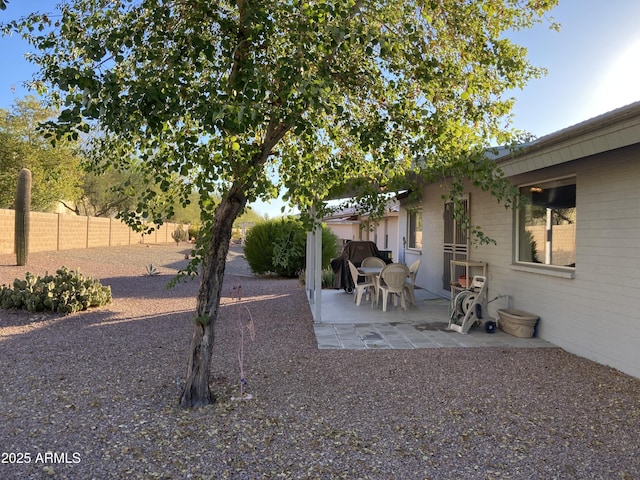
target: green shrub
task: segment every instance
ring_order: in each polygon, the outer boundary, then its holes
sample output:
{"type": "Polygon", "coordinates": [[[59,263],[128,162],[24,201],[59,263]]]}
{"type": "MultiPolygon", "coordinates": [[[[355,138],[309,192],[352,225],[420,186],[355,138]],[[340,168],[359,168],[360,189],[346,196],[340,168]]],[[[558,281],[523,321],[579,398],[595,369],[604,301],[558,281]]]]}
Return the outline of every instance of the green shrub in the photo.
{"type": "Polygon", "coordinates": [[[277,235],[277,228],[278,220],[269,220],[257,225],[250,229],[245,238],[244,253],[246,259],[253,272],[260,274],[274,271],[273,258],[273,242],[277,235]]]}
{"type": "Polygon", "coordinates": [[[187,241],[188,239],[188,231],[184,230],[182,226],[179,226],[171,235],[175,242],[178,244],[182,241],[187,241]]]}
{"type": "MultiPolygon", "coordinates": [[[[298,219],[284,218],[265,221],[252,227],[246,235],[244,250],[245,256],[252,271],[259,274],[272,273],[287,277],[295,277],[305,267],[306,247],[306,230],[298,219]]],[[[330,260],[338,254],[338,239],[327,227],[323,226],[322,231],[322,267],[326,268],[329,264],[330,260]]]]}
{"type": "Polygon", "coordinates": [[[306,234],[301,223],[291,220],[284,220],[280,222],[276,237],[273,240],[273,262],[274,272],[282,276],[289,277],[294,277],[305,267],[306,247],[306,234]]]}
{"type": "Polygon", "coordinates": [[[334,280],[335,275],[332,269],[333,268],[327,267],[329,268],[325,268],[322,270],[321,283],[321,287],[324,288],[333,288],[334,280]]]}
{"type": "MultiPolygon", "coordinates": [[[[324,268],[321,272],[321,288],[326,289],[332,289],[333,287],[334,279],[335,275],[332,268],[330,267],[324,268]]],[[[299,277],[300,283],[304,286],[306,283],[306,274],[304,269],[299,272],[299,277]]]]}
{"type": "Polygon", "coordinates": [[[188,238],[189,240],[194,239],[192,240],[197,240],[199,236],[201,227],[201,223],[199,222],[193,222],[189,225],[188,234],[188,238]]]}
{"type": "Polygon", "coordinates": [[[47,274],[43,277],[35,276],[27,271],[24,280],[15,279],[12,288],[3,284],[0,288],[0,307],[7,309],[24,309],[31,312],[36,312],[48,310],[66,314],[108,304],[113,300],[110,287],[101,285],[99,281],[89,277],[85,278],[81,273],[63,267],[56,272],[56,276],[47,274]]]}

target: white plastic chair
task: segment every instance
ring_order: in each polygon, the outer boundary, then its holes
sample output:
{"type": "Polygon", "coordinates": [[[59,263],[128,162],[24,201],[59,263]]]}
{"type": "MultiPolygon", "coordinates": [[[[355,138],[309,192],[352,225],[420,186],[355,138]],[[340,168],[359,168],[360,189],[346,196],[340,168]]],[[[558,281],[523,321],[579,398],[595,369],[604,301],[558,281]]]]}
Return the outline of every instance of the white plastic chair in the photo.
{"type": "Polygon", "coordinates": [[[354,264],[348,260],[348,263],[354,285],[355,294],[354,297],[354,302],[359,306],[361,302],[363,294],[368,291],[373,301],[373,297],[372,292],[374,285],[373,281],[367,280],[362,283],[358,283],[358,277],[361,276],[354,264]]]}
{"type": "Polygon", "coordinates": [[[372,257],[374,256],[370,257],[364,258],[361,264],[362,267],[375,267],[379,266],[382,267],[386,266],[386,262],[382,259],[378,257],[372,257]]]}
{"type": "Polygon", "coordinates": [[[409,267],[410,272],[409,277],[405,282],[405,288],[409,302],[413,305],[416,306],[415,293],[415,282],[419,268],[421,263],[421,258],[412,263],[409,267]]]}
{"type": "Polygon", "coordinates": [[[406,310],[406,306],[404,296],[406,278],[410,275],[409,269],[405,264],[393,263],[384,267],[380,275],[380,281],[378,287],[380,293],[382,293],[383,305],[383,311],[386,311],[388,298],[390,294],[398,295],[400,297],[402,310],[406,310]]]}

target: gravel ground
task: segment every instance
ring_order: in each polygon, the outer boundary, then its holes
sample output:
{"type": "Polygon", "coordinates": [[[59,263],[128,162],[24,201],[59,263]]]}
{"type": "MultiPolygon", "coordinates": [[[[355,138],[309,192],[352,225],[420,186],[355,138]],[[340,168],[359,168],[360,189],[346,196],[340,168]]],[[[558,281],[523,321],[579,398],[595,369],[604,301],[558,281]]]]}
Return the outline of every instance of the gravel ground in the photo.
{"type": "Polygon", "coordinates": [[[245,297],[239,306],[226,297],[217,329],[211,382],[218,401],[210,407],[186,411],[177,408],[178,386],[185,374],[197,285],[193,280],[168,291],[164,285],[184,263],[185,246],[165,245],[124,247],[31,254],[28,269],[15,267],[13,256],[0,256],[0,283],[8,283],[28,270],[40,274],[67,265],[112,286],[115,302],[107,307],[63,317],[0,311],[0,479],[61,478],[94,479],[272,479],[469,479],[640,479],[640,380],[557,349],[438,349],[366,351],[317,350],[305,292],[297,280],[253,277],[238,251],[231,254],[226,274],[227,289],[240,284],[245,297]],[[251,400],[235,400],[239,375],[237,352],[240,336],[236,320],[243,304],[251,310],[255,325],[255,342],[246,341],[244,364],[251,400]],[[146,264],[158,264],[160,276],[144,276],[146,264]]]}

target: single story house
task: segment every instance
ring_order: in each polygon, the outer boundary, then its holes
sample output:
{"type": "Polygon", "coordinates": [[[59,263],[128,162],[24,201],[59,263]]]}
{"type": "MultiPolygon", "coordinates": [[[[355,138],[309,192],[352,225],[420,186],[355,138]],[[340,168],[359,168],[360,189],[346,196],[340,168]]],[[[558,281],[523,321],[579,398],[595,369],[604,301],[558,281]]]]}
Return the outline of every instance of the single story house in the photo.
{"type": "Polygon", "coordinates": [[[507,178],[530,201],[518,210],[504,208],[490,194],[470,186],[463,197],[472,225],[479,225],[485,235],[495,240],[496,244],[476,245],[452,218],[450,206],[443,204],[441,186],[425,185],[420,204],[403,204],[399,230],[412,240],[405,252],[405,264],[423,258],[416,284],[442,296],[450,295],[451,282],[466,273],[465,261],[472,262],[467,275],[486,273],[489,299],[504,296],[489,304],[489,315],[496,317],[496,310],[507,306],[531,312],[539,316],[537,335],[573,353],[613,367],[640,378],[640,101],[535,140],[513,154],[505,151],[495,159],[507,178]],[[451,260],[459,262],[452,272],[451,260]]]}
{"type": "Polygon", "coordinates": [[[392,198],[387,204],[383,217],[375,221],[371,220],[368,215],[359,213],[355,208],[350,207],[339,210],[330,215],[323,218],[325,224],[338,238],[343,245],[352,240],[358,240],[373,241],[380,251],[388,251],[394,261],[398,261],[403,252],[403,240],[399,232],[399,219],[400,203],[392,198]]]}
{"type": "MultiPolygon", "coordinates": [[[[423,259],[415,284],[432,292],[451,298],[451,283],[464,273],[470,277],[486,272],[489,300],[499,297],[488,305],[490,316],[497,317],[496,309],[509,307],[532,312],[540,317],[536,331],[538,336],[570,352],[640,378],[640,101],[535,140],[512,153],[505,150],[494,159],[507,177],[530,201],[518,210],[505,209],[492,195],[470,185],[463,198],[472,224],[481,226],[483,233],[494,240],[496,244],[476,244],[452,217],[450,205],[443,203],[441,186],[434,184],[424,185],[419,203],[401,200],[397,229],[398,261],[410,264],[417,258],[423,259]]],[[[309,232],[308,242],[307,289],[315,318],[320,318],[320,276],[316,268],[319,236],[309,232]]]]}

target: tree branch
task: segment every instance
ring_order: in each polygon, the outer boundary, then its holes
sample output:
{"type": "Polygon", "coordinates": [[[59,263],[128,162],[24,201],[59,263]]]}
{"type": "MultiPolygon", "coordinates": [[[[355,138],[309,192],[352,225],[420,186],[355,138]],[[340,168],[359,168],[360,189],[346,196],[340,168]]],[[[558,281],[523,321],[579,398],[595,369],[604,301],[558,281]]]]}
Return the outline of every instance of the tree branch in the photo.
{"type": "Polygon", "coordinates": [[[80,214],[78,207],[73,208],[63,201],[61,199],[60,202],[63,206],[65,208],[69,210],[77,215],[81,215],[80,214]]]}
{"type": "Polygon", "coordinates": [[[249,49],[249,42],[246,36],[246,30],[245,26],[246,18],[246,0],[238,0],[237,3],[239,16],[238,19],[238,30],[236,36],[237,40],[237,44],[233,54],[233,60],[231,72],[229,78],[229,86],[232,91],[236,86],[237,78],[241,69],[241,65],[246,57],[249,49]]]}

